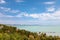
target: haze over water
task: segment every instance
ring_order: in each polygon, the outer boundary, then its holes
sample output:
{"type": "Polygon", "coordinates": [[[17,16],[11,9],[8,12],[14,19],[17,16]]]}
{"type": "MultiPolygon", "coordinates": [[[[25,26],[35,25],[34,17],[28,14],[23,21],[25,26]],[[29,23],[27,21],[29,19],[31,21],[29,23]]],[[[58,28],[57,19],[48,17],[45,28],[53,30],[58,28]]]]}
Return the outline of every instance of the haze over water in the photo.
{"type": "Polygon", "coordinates": [[[56,35],[60,36],[60,26],[52,26],[54,25],[50,26],[46,25],[42,26],[44,25],[40,26],[29,26],[25,25],[19,26],[17,25],[18,30],[19,29],[22,29],[33,32],[42,32],[47,34],[48,35],[53,35],[53,36],[55,35],[58,36],[56,35]]]}

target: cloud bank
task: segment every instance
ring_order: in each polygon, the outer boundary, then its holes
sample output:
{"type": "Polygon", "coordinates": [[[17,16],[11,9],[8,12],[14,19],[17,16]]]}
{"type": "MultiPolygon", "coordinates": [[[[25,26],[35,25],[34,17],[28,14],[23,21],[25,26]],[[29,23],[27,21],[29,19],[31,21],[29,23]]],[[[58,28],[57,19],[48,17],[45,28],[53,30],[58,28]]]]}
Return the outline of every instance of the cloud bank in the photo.
{"type": "Polygon", "coordinates": [[[4,0],[0,0],[0,4],[6,3],[6,1],[4,0]]]}

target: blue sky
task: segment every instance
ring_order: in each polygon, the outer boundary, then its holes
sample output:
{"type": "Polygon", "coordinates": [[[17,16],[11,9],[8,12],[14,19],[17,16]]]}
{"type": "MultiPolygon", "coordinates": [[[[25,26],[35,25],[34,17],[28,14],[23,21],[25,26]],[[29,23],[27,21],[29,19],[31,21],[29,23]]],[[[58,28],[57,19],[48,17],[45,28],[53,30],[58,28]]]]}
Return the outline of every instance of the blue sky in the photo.
{"type": "Polygon", "coordinates": [[[32,24],[45,25],[59,25],[60,23],[60,7],[59,3],[60,5],[60,0],[0,0],[0,23],[3,24],[32,24]]]}

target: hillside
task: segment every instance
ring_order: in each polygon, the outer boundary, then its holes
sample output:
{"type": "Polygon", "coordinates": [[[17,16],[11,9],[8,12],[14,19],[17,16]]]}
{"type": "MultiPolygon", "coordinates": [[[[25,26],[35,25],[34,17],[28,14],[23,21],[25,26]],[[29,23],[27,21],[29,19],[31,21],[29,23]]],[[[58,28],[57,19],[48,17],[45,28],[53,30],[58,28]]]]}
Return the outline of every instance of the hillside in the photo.
{"type": "Polygon", "coordinates": [[[44,33],[41,33],[39,32],[40,35],[37,34],[37,33],[26,31],[28,30],[22,30],[18,29],[15,27],[2,24],[0,24],[0,40],[60,40],[60,37],[58,36],[48,36],[44,33]]]}

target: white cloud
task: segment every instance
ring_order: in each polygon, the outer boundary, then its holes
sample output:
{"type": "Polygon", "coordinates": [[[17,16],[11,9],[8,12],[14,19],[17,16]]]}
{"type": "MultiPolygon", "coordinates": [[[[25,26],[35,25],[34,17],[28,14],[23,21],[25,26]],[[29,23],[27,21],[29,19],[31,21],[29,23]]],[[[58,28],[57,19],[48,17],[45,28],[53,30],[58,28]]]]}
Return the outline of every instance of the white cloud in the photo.
{"type": "Polygon", "coordinates": [[[16,17],[20,17],[27,16],[29,15],[25,12],[21,12],[21,13],[15,16],[16,17]]]}
{"type": "Polygon", "coordinates": [[[54,7],[48,7],[46,8],[48,12],[52,12],[56,10],[55,9],[54,7]]]}
{"type": "Polygon", "coordinates": [[[24,16],[29,17],[36,18],[44,20],[60,20],[60,10],[58,11],[53,12],[55,13],[40,13],[28,14],[24,14],[24,16]]]}
{"type": "Polygon", "coordinates": [[[13,20],[0,20],[0,23],[3,24],[17,24],[19,23],[13,20]]]}
{"type": "Polygon", "coordinates": [[[16,2],[25,2],[22,0],[16,0],[16,2]]]}
{"type": "Polygon", "coordinates": [[[20,12],[20,10],[13,10],[10,8],[0,7],[0,17],[21,17],[26,13],[24,12],[20,12]],[[4,12],[10,13],[15,13],[20,14],[15,16],[8,15],[4,15],[4,12]],[[3,12],[1,12],[2,10],[3,12]]]}
{"type": "MultiPolygon", "coordinates": [[[[25,14],[25,12],[21,12],[20,14],[14,16],[8,15],[6,15],[2,13],[0,13],[0,17],[23,17],[25,14]]],[[[27,15],[26,14],[26,16],[27,16],[27,15]]]]}
{"type": "Polygon", "coordinates": [[[39,18],[40,16],[39,15],[41,14],[31,14],[28,16],[35,18],[39,18]],[[37,17],[37,15],[38,15],[38,16],[37,17]]]}
{"type": "MultiPolygon", "coordinates": [[[[37,14],[27,14],[27,16],[28,17],[36,18],[45,20],[49,19],[47,18],[52,16],[48,13],[44,13],[40,14],[35,13],[37,14]]],[[[24,15],[25,17],[26,15],[26,14],[24,15]]]]}
{"type": "Polygon", "coordinates": [[[4,0],[0,0],[0,4],[6,3],[6,1],[4,0]]]}
{"type": "Polygon", "coordinates": [[[44,2],[44,4],[54,4],[56,2],[51,2],[53,1],[49,2],[44,2]]]}
{"type": "Polygon", "coordinates": [[[36,18],[44,20],[51,20],[55,19],[56,20],[60,20],[60,10],[54,11],[56,9],[52,8],[48,8],[48,11],[52,11],[51,10],[55,12],[51,13],[34,13],[30,14],[25,12],[21,12],[17,10],[12,10],[11,8],[7,8],[1,7],[0,8],[1,9],[8,12],[8,11],[14,13],[19,13],[17,12],[21,13],[15,16],[5,15],[2,14],[4,13],[0,13],[0,17],[29,17],[36,18]]]}
{"type": "Polygon", "coordinates": [[[14,17],[22,17],[22,14],[19,14],[14,17]]]}
{"type": "Polygon", "coordinates": [[[4,16],[1,12],[0,15],[0,17],[6,16],[5,15],[4,16]]]}
{"type": "MultiPolygon", "coordinates": [[[[18,19],[16,19],[16,21],[15,21],[11,19],[11,20],[8,20],[6,19],[5,21],[0,22],[0,23],[7,23],[8,24],[8,23],[11,23],[12,24],[11,22],[13,22],[13,25],[14,23],[23,23],[23,24],[26,24],[26,22],[27,22],[27,24],[31,24],[31,23],[34,24],[34,23],[41,24],[42,23],[42,24],[48,24],[48,23],[50,24],[50,23],[55,24],[56,23],[57,24],[58,23],[59,24],[60,23],[60,10],[55,11],[54,13],[33,13],[33,14],[29,14],[25,12],[22,12],[21,13],[15,16],[5,15],[4,14],[0,13],[0,17],[8,17],[9,19],[10,17],[14,19],[16,17],[18,18],[18,17],[21,18],[21,17],[30,17],[37,20],[30,20],[30,21],[28,20],[28,22],[26,21],[23,22],[23,19],[22,22],[18,21],[18,19]],[[14,17],[14,18],[13,17],[14,17]],[[37,18],[37,19],[36,19],[37,18]]],[[[0,20],[2,20],[1,18],[0,20]]]]}
{"type": "Polygon", "coordinates": [[[19,13],[21,11],[17,10],[10,10],[11,13],[19,13]]]}
{"type": "Polygon", "coordinates": [[[14,10],[10,8],[0,7],[0,9],[6,12],[15,13],[19,13],[21,11],[17,10],[14,10]]]}
{"type": "Polygon", "coordinates": [[[6,11],[10,11],[12,9],[10,8],[0,7],[1,10],[6,11]]]}
{"type": "Polygon", "coordinates": [[[13,17],[15,16],[5,15],[2,13],[0,13],[0,17],[13,17]]]}
{"type": "Polygon", "coordinates": [[[55,18],[56,19],[60,19],[60,10],[59,10],[55,12],[54,13],[56,14],[52,14],[55,18]]]}

